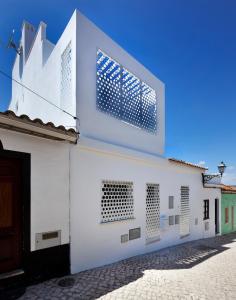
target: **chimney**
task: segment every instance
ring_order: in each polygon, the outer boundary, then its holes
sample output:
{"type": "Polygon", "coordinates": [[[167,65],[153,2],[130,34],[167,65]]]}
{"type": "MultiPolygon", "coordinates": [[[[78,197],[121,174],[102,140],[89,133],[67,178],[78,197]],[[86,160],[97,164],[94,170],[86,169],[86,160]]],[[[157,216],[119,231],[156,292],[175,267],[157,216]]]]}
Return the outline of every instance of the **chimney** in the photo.
{"type": "Polygon", "coordinates": [[[27,60],[32,44],[35,37],[36,33],[34,26],[29,23],[25,21],[23,22],[22,31],[22,38],[23,62],[25,64],[27,60]]]}

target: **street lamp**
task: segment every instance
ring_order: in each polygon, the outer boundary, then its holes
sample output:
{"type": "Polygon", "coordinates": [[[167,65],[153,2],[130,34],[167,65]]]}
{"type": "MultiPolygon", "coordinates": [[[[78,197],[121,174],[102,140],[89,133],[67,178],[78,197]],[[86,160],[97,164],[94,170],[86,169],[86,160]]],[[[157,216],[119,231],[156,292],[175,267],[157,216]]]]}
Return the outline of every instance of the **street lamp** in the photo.
{"type": "Polygon", "coordinates": [[[202,174],[203,178],[203,182],[204,184],[209,182],[210,181],[215,178],[219,178],[219,176],[222,177],[224,172],[225,172],[226,166],[224,162],[223,161],[217,166],[218,168],[219,174],[202,174]]]}
{"type": "Polygon", "coordinates": [[[222,176],[226,168],[226,166],[223,161],[218,165],[219,174],[220,172],[222,178],[222,176]]]}

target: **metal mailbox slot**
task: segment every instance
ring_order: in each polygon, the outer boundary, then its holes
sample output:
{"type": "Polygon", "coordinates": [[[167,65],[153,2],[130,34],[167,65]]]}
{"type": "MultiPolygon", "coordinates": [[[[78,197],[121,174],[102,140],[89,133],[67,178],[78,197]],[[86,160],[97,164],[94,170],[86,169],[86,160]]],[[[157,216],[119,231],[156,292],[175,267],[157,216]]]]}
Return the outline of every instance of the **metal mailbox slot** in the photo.
{"type": "Polygon", "coordinates": [[[52,247],[57,246],[61,244],[61,230],[59,230],[57,231],[46,232],[40,233],[36,233],[36,244],[35,246],[36,250],[52,247]]]}

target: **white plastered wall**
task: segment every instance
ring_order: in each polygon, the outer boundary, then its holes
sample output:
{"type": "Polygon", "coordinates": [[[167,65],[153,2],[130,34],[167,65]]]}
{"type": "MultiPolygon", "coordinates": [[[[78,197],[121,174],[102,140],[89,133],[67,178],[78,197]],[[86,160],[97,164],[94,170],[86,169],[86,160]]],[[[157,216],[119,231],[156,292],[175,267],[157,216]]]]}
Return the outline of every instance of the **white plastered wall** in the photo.
{"type": "Polygon", "coordinates": [[[75,120],[70,116],[61,110],[52,105],[47,102],[48,101],[65,110],[75,117],[76,111],[76,85],[75,81],[76,67],[76,18],[76,14],[74,14],[68,24],[55,46],[46,38],[46,24],[41,22],[36,33],[35,38],[32,43],[26,62],[23,61],[23,55],[17,55],[14,64],[12,72],[12,77],[23,85],[12,81],[12,98],[9,109],[14,111],[17,115],[26,114],[32,119],[39,118],[46,122],[52,122],[56,125],[62,125],[70,127],[75,127],[75,120]],[[61,103],[61,56],[69,43],[71,43],[72,55],[72,99],[67,99],[66,103],[61,103]],[[46,99],[46,101],[36,95],[37,94],[46,99]],[[34,94],[26,88],[35,92],[34,94]]]}
{"type": "Polygon", "coordinates": [[[164,138],[165,134],[164,125],[165,121],[164,102],[164,84],[142,65],[85,17],[80,12],[76,11],[77,15],[77,32],[76,36],[77,46],[77,54],[76,58],[77,68],[76,82],[77,90],[77,115],[79,118],[79,129],[81,136],[93,138],[110,143],[146,152],[158,154],[162,155],[164,150],[164,138]],[[141,130],[106,114],[97,110],[96,105],[96,57],[98,48],[103,51],[155,90],[157,95],[157,117],[158,121],[157,128],[157,134],[151,134],[145,130],[141,130]]]}
{"type": "Polygon", "coordinates": [[[46,139],[31,136],[2,129],[0,129],[0,139],[2,142],[5,150],[9,150],[27,153],[31,153],[31,228],[31,251],[35,251],[35,234],[38,233],[59,230],[61,230],[61,243],[64,244],[69,243],[69,149],[70,145],[68,143],[53,141],[46,139]]]}
{"type": "Polygon", "coordinates": [[[183,242],[215,235],[214,214],[214,199],[221,196],[218,189],[204,189],[201,180],[201,170],[174,164],[165,159],[147,155],[142,155],[136,152],[82,138],[80,144],[72,149],[71,158],[71,252],[71,269],[72,273],[114,262],[124,258],[158,249],[183,242]],[[174,225],[161,231],[161,241],[146,245],[145,232],[145,217],[146,183],[156,183],[160,185],[160,199],[161,213],[167,216],[180,214],[180,187],[187,184],[190,189],[190,235],[182,240],[179,234],[179,225],[174,225]],[[109,180],[132,181],[134,185],[134,213],[135,219],[101,224],[101,180],[109,180]],[[131,229],[141,226],[141,238],[121,244],[120,237],[131,229]],[[203,199],[210,199],[210,208],[209,231],[205,231],[203,219],[203,199]],[[168,199],[169,195],[174,196],[174,209],[168,210],[168,199]],[[195,218],[198,218],[198,225],[195,225],[195,218]]]}

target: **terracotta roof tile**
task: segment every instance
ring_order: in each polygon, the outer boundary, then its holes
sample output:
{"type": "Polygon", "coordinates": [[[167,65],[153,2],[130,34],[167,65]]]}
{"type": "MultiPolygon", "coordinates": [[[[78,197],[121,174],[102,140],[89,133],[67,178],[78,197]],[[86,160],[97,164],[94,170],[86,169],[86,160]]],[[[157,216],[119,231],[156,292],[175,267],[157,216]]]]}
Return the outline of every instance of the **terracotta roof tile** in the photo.
{"type": "MultiPolygon", "coordinates": [[[[4,112],[0,112],[0,118],[1,116],[5,117],[10,120],[19,121],[25,124],[32,125],[36,127],[37,127],[61,134],[63,134],[69,136],[69,137],[77,139],[79,133],[77,132],[72,128],[67,129],[63,126],[62,125],[56,126],[54,123],[50,122],[44,123],[41,119],[37,118],[36,119],[32,119],[27,115],[23,114],[19,116],[18,116],[12,111],[8,110],[4,112]]],[[[17,129],[17,125],[16,128],[14,129],[17,129]]],[[[2,124],[3,126],[5,125],[3,124],[2,124]]]]}
{"type": "Polygon", "coordinates": [[[231,192],[236,193],[236,187],[235,186],[225,185],[222,184],[221,186],[221,190],[227,192],[231,192]]]}
{"type": "Polygon", "coordinates": [[[200,165],[195,164],[188,162],[186,162],[186,161],[173,158],[169,158],[169,161],[177,163],[191,167],[192,167],[204,170],[208,170],[209,169],[200,165]]]}

